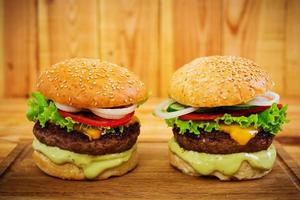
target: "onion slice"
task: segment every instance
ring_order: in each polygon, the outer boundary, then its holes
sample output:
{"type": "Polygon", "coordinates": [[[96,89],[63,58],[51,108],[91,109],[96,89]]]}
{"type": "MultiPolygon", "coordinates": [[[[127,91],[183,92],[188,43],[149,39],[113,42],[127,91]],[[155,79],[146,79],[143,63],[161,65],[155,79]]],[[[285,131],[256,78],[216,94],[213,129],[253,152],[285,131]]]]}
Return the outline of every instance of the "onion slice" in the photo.
{"type": "Polygon", "coordinates": [[[167,99],[161,103],[156,107],[154,112],[156,116],[157,116],[164,119],[168,119],[173,118],[190,113],[191,113],[199,109],[200,108],[190,107],[177,111],[173,112],[168,112],[164,111],[168,106],[176,101],[171,99],[167,99]]]}
{"type": "Polygon", "coordinates": [[[266,93],[260,96],[255,97],[255,98],[250,101],[244,104],[246,104],[246,105],[263,106],[270,106],[274,103],[278,103],[280,98],[280,96],[276,93],[271,91],[267,91],[266,93]]]}
{"type": "Polygon", "coordinates": [[[122,118],[126,115],[130,113],[134,112],[137,106],[135,105],[133,105],[128,107],[122,108],[107,108],[109,109],[101,108],[90,108],[90,109],[95,115],[108,119],[118,119],[122,118]]]}
{"type": "Polygon", "coordinates": [[[106,108],[108,109],[104,108],[90,108],[91,111],[94,111],[100,113],[111,115],[124,115],[128,114],[132,112],[136,109],[136,105],[133,105],[128,107],[122,108],[106,108]]]}
{"type": "Polygon", "coordinates": [[[79,112],[81,109],[74,107],[63,104],[56,102],[54,102],[57,108],[63,111],[72,113],[79,112]]]}
{"type": "MultiPolygon", "coordinates": [[[[134,112],[137,106],[138,105],[133,105],[128,107],[122,108],[107,108],[109,109],[103,108],[90,108],[88,109],[96,115],[103,118],[110,119],[120,119],[124,117],[128,114],[134,112]]],[[[82,110],[87,110],[85,109],[81,109],[67,105],[55,102],[54,102],[57,108],[63,111],[73,113],[78,112],[82,110]]]]}
{"type": "Polygon", "coordinates": [[[127,115],[113,115],[101,113],[94,111],[92,111],[94,114],[100,117],[107,119],[120,119],[126,116],[127,115]]]}

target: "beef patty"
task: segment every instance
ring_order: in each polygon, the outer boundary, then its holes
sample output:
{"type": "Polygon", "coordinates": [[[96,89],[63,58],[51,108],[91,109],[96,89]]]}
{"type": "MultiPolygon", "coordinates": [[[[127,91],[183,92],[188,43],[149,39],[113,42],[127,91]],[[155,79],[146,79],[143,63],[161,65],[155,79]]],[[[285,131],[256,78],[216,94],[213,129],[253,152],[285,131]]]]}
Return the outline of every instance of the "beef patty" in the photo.
{"type": "Polygon", "coordinates": [[[243,152],[255,152],[268,149],[272,142],[274,136],[272,134],[261,131],[256,134],[256,136],[249,140],[246,145],[241,145],[231,138],[229,134],[225,132],[219,131],[206,132],[203,130],[201,130],[199,135],[197,135],[187,132],[183,134],[179,134],[179,128],[175,127],[173,129],[173,133],[176,140],[181,147],[187,150],[191,150],[199,152],[203,152],[213,154],[227,154],[243,152]]]}
{"type": "Polygon", "coordinates": [[[110,154],[115,153],[119,153],[130,149],[136,142],[138,136],[140,132],[140,126],[139,122],[134,123],[129,125],[125,127],[122,133],[119,132],[102,135],[99,139],[89,141],[89,137],[75,130],[68,132],[65,130],[54,124],[48,123],[46,125],[43,129],[38,122],[34,124],[33,132],[36,138],[41,142],[49,146],[56,146],[63,149],[82,154],[97,155],[110,154]]]}

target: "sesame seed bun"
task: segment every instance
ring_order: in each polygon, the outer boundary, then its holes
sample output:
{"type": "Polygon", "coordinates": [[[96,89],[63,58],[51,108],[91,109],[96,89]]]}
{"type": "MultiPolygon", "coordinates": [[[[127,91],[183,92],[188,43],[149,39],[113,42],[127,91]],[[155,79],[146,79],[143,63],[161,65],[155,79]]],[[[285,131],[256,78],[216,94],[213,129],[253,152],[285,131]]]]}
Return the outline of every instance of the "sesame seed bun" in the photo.
{"type": "MultiPolygon", "coordinates": [[[[74,180],[86,180],[83,170],[75,165],[71,163],[67,163],[60,165],[58,165],[54,163],[48,158],[43,154],[37,151],[33,151],[33,158],[37,166],[44,172],[49,175],[63,179],[74,180]]],[[[99,180],[106,179],[113,176],[121,176],[132,170],[137,166],[138,162],[138,155],[136,150],[135,150],[129,160],[118,166],[113,168],[108,169],[104,171],[95,178],[95,180],[99,180]]]]}
{"type": "MultiPolygon", "coordinates": [[[[218,178],[223,181],[236,180],[244,180],[257,179],[262,177],[268,174],[272,169],[273,168],[269,169],[266,170],[254,168],[250,165],[248,161],[243,161],[240,166],[240,167],[237,172],[236,172],[232,175],[226,175],[219,171],[215,171],[208,175],[209,176],[214,176],[218,178]]],[[[192,176],[203,176],[203,175],[199,173],[188,163],[175,154],[169,150],[169,158],[171,165],[175,167],[181,171],[185,174],[192,176]]]]}
{"type": "Polygon", "coordinates": [[[212,56],[206,57],[198,58],[178,69],[173,75],[170,83],[169,96],[178,102],[182,104],[197,107],[211,107],[235,105],[249,101],[255,97],[264,93],[274,85],[265,71],[252,61],[247,59],[235,56],[212,56]]]}
{"type": "Polygon", "coordinates": [[[81,108],[101,107],[102,108],[124,106],[134,104],[144,100],[147,96],[145,85],[131,72],[127,68],[121,67],[115,64],[96,59],[82,58],[75,58],[63,61],[46,68],[41,74],[38,80],[37,89],[47,98],[63,104],[81,108]]]}

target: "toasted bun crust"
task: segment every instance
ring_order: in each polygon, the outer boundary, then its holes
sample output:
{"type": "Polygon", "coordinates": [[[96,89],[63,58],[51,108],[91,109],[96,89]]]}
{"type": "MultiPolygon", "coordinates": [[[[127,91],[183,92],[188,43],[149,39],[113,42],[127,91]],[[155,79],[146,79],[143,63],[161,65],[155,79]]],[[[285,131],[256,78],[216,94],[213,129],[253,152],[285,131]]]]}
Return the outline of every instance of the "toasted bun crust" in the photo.
{"type": "Polygon", "coordinates": [[[250,60],[244,58],[233,56],[212,56],[206,57],[198,58],[178,69],[173,75],[171,79],[169,92],[169,96],[181,104],[198,107],[212,107],[234,105],[249,101],[255,97],[264,93],[274,85],[265,71],[260,68],[257,64],[250,60]]]}
{"type": "Polygon", "coordinates": [[[136,103],[145,99],[147,94],[145,86],[134,74],[127,69],[111,63],[98,60],[99,59],[77,58],[66,60],[53,65],[42,72],[38,80],[37,87],[42,94],[48,98],[60,103],[82,108],[99,107],[111,107],[124,106],[136,103]]]}
{"type": "MultiPolygon", "coordinates": [[[[62,165],[58,165],[52,162],[51,160],[41,153],[37,151],[33,151],[33,158],[38,167],[44,172],[49,175],[63,179],[74,180],[86,180],[82,169],[73,164],[69,163],[67,163],[62,165]]],[[[100,180],[107,179],[112,176],[121,176],[132,170],[137,166],[138,162],[138,158],[137,151],[134,151],[130,159],[126,162],[116,167],[109,169],[106,170],[93,180],[100,180]]]]}
{"type": "MultiPolygon", "coordinates": [[[[264,170],[253,168],[247,161],[243,161],[239,169],[236,173],[231,176],[225,175],[218,171],[216,171],[210,174],[210,176],[214,176],[224,181],[233,180],[244,180],[257,179],[262,177],[269,173],[272,169],[268,170],[264,170]]],[[[169,158],[171,165],[172,165],[183,172],[184,173],[193,176],[203,176],[203,175],[199,173],[194,169],[193,170],[192,166],[185,161],[169,150],[169,158]]]]}

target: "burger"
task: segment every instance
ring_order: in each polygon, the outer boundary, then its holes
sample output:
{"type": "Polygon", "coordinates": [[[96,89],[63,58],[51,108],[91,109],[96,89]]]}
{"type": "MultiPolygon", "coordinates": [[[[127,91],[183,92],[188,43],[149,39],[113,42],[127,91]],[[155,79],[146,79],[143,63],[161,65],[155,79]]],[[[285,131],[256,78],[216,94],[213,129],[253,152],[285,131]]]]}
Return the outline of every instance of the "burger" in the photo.
{"type": "Polygon", "coordinates": [[[34,150],[33,155],[34,160],[37,166],[47,174],[58,178],[74,180],[95,179],[104,179],[114,176],[120,176],[135,168],[138,162],[136,141],[140,132],[140,123],[138,119],[134,114],[136,108],[146,100],[147,94],[144,84],[132,73],[127,69],[114,64],[96,59],[80,58],[74,58],[57,63],[45,69],[41,74],[37,82],[37,88],[38,92],[33,92],[31,97],[28,101],[27,119],[36,123],[33,128],[34,139],[32,145],[34,150]]]}
{"type": "Polygon", "coordinates": [[[194,176],[214,176],[222,180],[243,180],[260,178],[270,172],[276,158],[276,151],[272,142],[276,134],[280,131],[282,126],[286,121],[287,106],[279,104],[279,95],[271,91],[274,84],[265,71],[252,61],[244,58],[233,56],[211,56],[198,58],[178,69],[173,75],[170,82],[169,95],[170,99],[166,100],[156,107],[155,114],[165,120],[168,126],[172,128],[174,137],[169,142],[169,156],[171,164],[186,174],[194,176]]]}

